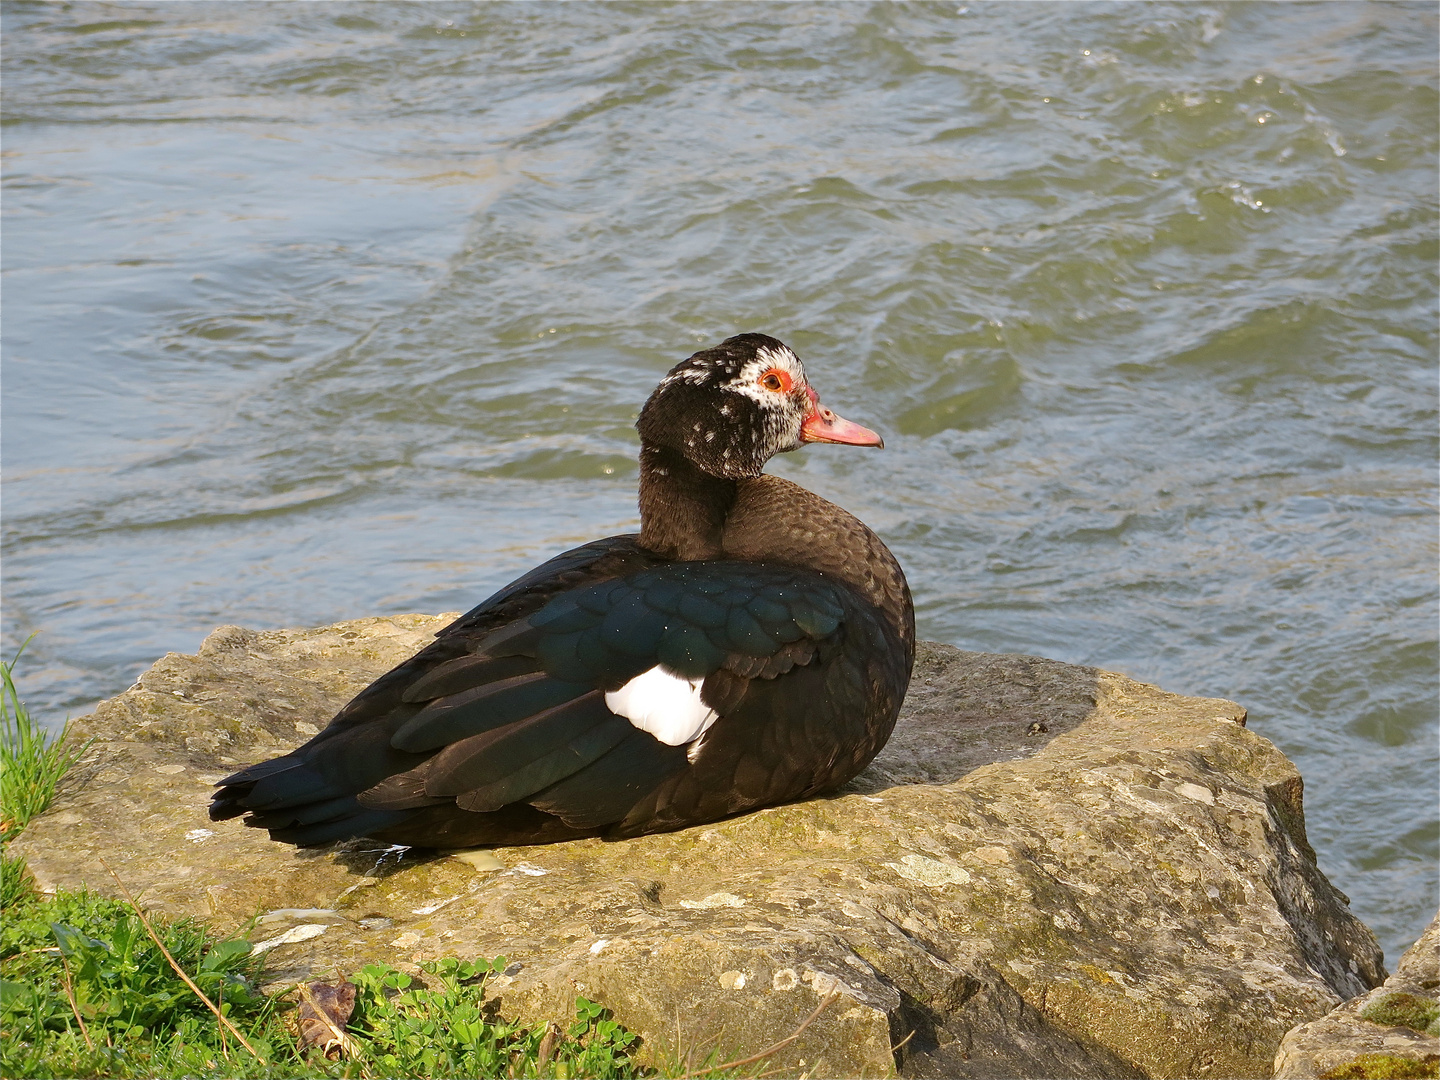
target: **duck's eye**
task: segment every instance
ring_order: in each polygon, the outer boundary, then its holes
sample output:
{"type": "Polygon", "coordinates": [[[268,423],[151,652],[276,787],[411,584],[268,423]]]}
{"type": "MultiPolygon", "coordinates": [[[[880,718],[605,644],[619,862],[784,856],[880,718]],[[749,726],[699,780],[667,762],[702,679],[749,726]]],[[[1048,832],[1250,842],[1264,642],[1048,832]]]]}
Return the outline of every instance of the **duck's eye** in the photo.
{"type": "Polygon", "coordinates": [[[758,381],[761,386],[772,392],[788,392],[791,387],[791,380],[788,374],[778,369],[772,368],[763,374],[758,381]]]}

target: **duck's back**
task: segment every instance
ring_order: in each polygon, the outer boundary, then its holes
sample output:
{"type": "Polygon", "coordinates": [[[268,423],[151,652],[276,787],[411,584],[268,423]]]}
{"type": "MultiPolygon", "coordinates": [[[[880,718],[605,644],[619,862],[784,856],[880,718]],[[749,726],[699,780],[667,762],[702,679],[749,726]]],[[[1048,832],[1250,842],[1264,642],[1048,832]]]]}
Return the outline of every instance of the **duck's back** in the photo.
{"type": "Polygon", "coordinates": [[[770,474],[737,483],[736,501],[726,523],[722,541],[725,558],[780,564],[815,571],[842,582],[875,608],[903,646],[907,673],[913,657],[915,638],[913,603],[903,569],[880,537],[854,515],[793,482],[770,474]]]}

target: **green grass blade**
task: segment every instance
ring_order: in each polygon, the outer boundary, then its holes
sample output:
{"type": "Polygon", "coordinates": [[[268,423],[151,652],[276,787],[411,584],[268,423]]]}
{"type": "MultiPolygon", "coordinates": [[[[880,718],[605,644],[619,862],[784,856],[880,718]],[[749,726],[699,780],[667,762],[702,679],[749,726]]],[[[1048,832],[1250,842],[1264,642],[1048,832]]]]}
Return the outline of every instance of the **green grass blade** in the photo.
{"type": "Polygon", "coordinates": [[[0,752],[0,842],[8,841],[51,804],[62,778],[91,745],[90,740],[79,746],[67,741],[70,727],[69,721],[58,735],[51,733],[33,719],[20,697],[13,676],[13,668],[25,648],[23,644],[10,663],[0,662],[0,752]]]}

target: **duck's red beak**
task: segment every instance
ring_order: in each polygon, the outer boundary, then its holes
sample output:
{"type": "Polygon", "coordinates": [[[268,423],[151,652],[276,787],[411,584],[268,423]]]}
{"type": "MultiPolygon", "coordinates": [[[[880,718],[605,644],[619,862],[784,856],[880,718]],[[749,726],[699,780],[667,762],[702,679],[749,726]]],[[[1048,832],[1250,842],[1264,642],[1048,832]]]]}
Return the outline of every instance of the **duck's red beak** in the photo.
{"type": "Polygon", "coordinates": [[[883,439],[876,432],[841,417],[831,410],[821,405],[818,396],[812,388],[805,386],[805,392],[809,400],[810,407],[801,425],[800,439],[802,443],[819,442],[883,448],[883,439]]]}

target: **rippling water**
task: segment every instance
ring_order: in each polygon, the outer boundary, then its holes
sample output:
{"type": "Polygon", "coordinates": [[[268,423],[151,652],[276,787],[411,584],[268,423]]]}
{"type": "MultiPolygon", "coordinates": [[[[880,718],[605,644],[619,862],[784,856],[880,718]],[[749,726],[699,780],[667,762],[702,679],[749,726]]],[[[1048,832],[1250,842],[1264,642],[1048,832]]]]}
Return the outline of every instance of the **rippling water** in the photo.
{"type": "Polygon", "coordinates": [[[828,404],[886,434],[884,454],[817,446],[773,465],[874,523],[909,569],[923,636],[981,649],[1031,652],[1118,669],[1178,691],[1234,697],[1305,772],[1311,837],[1324,867],[1396,957],[1437,907],[1436,294],[1437,15],[1434,5],[1270,4],[6,4],[4,14],[4,639],[9,650],[37,631],[20,673],[31,702],[56,722],[123,688],[162,651],[191,650],[215,624],[304,625],[376,613],[459,609],[560,547],[636,525],[633,417],[658,375],[689,352],[743,329],[775,333],[801,352],[828,404]]]}

